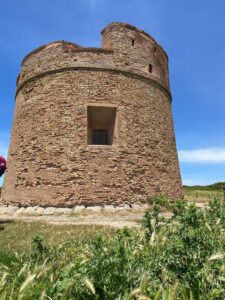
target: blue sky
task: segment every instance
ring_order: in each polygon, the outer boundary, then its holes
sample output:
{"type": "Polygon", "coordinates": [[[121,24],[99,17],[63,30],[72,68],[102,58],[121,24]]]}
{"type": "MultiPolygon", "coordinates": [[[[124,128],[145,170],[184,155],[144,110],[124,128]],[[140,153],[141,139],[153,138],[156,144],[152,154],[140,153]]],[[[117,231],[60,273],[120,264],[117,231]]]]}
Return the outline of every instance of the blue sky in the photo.
{"type": "Polygon", "coordinates": [[[54,40],[68,40],[86,46],[100,46],[101,42],[100,30],[113,21],[126,22],[134,25],[151,34],[163,47],[169,55],[170,79],[173,101],[173,112],[177,145],[179,152],[181,172],[184,184],[206,184],[225,180],[225,87],[225,0],[219,0],[183,0],[87,0],[45,0],[32,1],[28,0],[12,1],[6,1],[0,0],[0,150],[0,154],[6,155],[9,141],[14,109],[15,82],[20,69],[21,60],[28,52],[41,45],[54,40]]]}

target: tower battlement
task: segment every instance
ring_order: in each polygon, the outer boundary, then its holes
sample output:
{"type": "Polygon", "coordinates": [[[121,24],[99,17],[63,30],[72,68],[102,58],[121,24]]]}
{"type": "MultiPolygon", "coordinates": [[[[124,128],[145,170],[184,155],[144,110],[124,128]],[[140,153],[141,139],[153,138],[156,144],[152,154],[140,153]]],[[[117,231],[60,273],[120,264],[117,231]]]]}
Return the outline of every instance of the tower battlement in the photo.
{"type": "Polygon", "coordinates": [[[115,21],[102,30],[102,48],[84,47],[70,42],[62,41],[56,41],[40,47],[34,50],[26,56],[22,62],[22,69],[18,82],[18,88],[27,80],[46,73],[64,69],[73,68],[93,68],[110,69],[115,71],[130,72],[153,80],[161,85],[169,92],[168,67],[168,62],[166,53],[150,35],[139,29],[134,26],[124,23],[117,23],[115,21]]]}

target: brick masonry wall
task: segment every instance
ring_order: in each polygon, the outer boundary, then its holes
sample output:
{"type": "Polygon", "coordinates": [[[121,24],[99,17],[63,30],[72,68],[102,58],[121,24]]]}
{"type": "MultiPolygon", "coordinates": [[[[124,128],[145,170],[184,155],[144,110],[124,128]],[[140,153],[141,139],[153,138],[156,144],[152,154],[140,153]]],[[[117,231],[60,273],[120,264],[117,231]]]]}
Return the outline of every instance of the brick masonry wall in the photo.
{"type": "Polygon", "coordinates": [[[52,43],[33,53],[24,60],[21,74],[18,81],[15,113],[8,159],[8,169],[5,176],[2,194],[2,204],[21,206],[47,206],[70,207],[77,205],[119,205],[145,203],[147,196],[160,192],[166,194],[171,198],[183,197],[173,125],[168,77],[167,58],[165,53],[155,41],[142,32],[124,24],[112,23],[103,32],[103,49],[84,48],[64,42],[52,43]],[[117,145],[96,146],[87,144],[87,105],[117,106],[118,129],[117,145]],[[151,50],[156,43],[157,54],[164,71],[154,64],[155,50],[151,50]],[[154,69],[152,74],[143,66],[151,61],[154,69]],[[136,37],[134,46],[128,44],[134,34],[136,37]],[[123,33],[125,46],[121,44],[123,33]],[[138,39],[139,34],[144,39],[138,39]]]}
{"type": "Polygon", "coordinates": [[[108,48],[113,49],[115,53],[114,54],[116,67],[121,68],[121,67],[134,72],[142,74],[153,79],[158,82],[169,90],[168,67],[168,60],[167,56],[165,52],[157,42],[149,35],[143,31],[138,29],[132,25],[117,23],[112,23],[102,31],[102,48],[108,48]],[[152,72],[150,75],[148,67],[150,63],[152,66],[152,72]]]}

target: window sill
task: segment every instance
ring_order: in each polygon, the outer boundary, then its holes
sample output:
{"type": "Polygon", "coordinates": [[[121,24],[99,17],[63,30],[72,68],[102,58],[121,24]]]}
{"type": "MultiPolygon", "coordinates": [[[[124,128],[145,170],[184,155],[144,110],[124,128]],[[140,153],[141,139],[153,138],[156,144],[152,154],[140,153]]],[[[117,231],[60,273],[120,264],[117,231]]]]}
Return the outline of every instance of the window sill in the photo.
{"type": "Polygon", "coordinates": [[[86,148],[92,148],[97,149],[95,148],[104,149],[108,149],[117,148],[118,147],[117,143],[116,145],[94,145],[90,144],[86,146],[88,147],[86,148]]]}

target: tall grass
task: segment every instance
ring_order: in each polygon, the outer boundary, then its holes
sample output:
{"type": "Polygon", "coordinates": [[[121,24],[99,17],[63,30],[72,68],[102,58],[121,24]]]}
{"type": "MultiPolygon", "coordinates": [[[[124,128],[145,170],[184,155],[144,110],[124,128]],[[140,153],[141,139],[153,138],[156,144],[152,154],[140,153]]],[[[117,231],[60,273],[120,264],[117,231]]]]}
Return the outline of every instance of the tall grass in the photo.
{"type": "Polygon", "coordinates": [[[207,190],[193,189],[185,188],[183,189],[184,193],[184,196],[185,200],[192,202],[199,203],[207,203],[211,201],[215,198],[216,198],[222,201],[224,198],[224,192],[221,190],[207,190]]]}
{"type": "Polygon", "coordinates": [[[206,210],[202,210],[181,200],[171,204],[163,197],[150,198],[151,210],[147,211],[143,220],[143,227],[139,230],[133,230],[126,228],[117,231],[108,236],[102,233],[98,233],[90,237],[81,243],[73,241],[51,245],[47,245],[41,236],[34,237],[31,246],[31,251],[20,253],[4,249],[0,254],[0,299],[68,299],[133,300],[162,299],[166,300],[179,299],[184,300],[195,299],[225,299],[225,204],[217,200],[212,201],[206,210]],[[160,218],[159,211],[166,208],[172,212],[172,216],[167,219],[160,218]]]}

